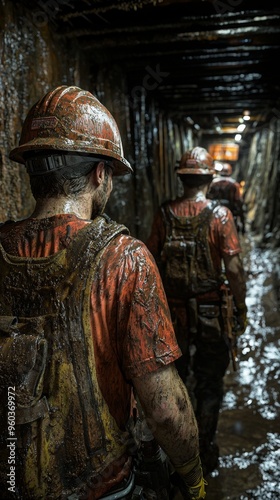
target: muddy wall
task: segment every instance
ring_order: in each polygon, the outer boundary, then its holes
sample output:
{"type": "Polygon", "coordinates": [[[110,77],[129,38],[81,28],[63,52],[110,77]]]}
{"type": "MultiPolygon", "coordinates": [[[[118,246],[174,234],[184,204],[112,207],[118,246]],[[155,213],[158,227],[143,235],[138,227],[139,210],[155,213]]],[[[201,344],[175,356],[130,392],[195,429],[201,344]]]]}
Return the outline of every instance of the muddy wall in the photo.
{"type": "Polygon", "coordinates": [[[0,220],[24,217],[30,213],[34,204],[34,201],[30,192],[28,177],[24,168],[8,159],[9,151],[18,144],[21,127],[27,112],[31,105],[43,94],[56,85],[73,80],[74,70],[68,59],[64,57],[66,52],[63,44],[56,45],[51,35],[49,24],[25,11],[19,4],[15,5],[11,2],[0,2],[0,59],[1,63],[0,80],[0,185],[1,190],[0,207],[0,220]]]}
{"type": "Polygon", "coordinates": [[[269,244],[275,247],[280,247],[280,188],[279,184],[280,176],[280,119],[276,116],[271,119],[267,126],[260,128],[253,136],[246,151],[244,151],[243,155],[237,165],[236,175],[241,179],[245,179],[245,189],[244,198],[247,210],[247,220],[250,228],[255,237],[257,243],[262,244],[269,244]]]}
{"type": "Polygon", "coordinates": [[[108,107],[116,119],[121,132],[126,157],[130,162],[134,171],[134,175],[114,179],[114,190],[105,211],[115,220],[125,222],[133,235],[145,241],[149,234],[154,213],[160,204],[167,199],[174,198],[179,189],[174,171],[175,162],[180,158],[185,149],[193,146],[196,139],[192,130],[183,123],[175,122],[168,114],[161,111],[154,95],[150,93],[141,85],[137,85],[137,91],[128,84],[121,68],[111,65],[99,71],[96,82],[92,85],[101,101],[108,107]]]}

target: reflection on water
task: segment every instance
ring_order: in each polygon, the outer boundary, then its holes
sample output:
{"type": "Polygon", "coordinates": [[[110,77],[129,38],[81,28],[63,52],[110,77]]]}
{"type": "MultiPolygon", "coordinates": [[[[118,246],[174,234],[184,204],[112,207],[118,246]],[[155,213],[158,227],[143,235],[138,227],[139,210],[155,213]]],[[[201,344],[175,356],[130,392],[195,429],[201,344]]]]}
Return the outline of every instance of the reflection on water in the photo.
{"type": "Polygon", "coordinates": [[[280,368],[280,332],[279,295],[279,273],[280,249],[258,249],[247,237],[242,240],[244,265],[247,275],[247,288],[248,326],[245,333],[239,338],[237,370],[235,373],[230,366],[225,381],[225,395],[218,428],[217,441],[220,448],[219,468],[208,477],[207,500],[275,500],[280,499],[280,403],[279,390],[280,368]]]}

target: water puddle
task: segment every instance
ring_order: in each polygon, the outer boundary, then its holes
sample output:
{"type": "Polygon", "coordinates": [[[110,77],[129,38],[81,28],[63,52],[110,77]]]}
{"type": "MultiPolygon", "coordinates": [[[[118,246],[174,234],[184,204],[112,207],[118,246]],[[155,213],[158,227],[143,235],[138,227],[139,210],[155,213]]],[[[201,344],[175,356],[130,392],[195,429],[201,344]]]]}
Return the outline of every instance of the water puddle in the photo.
{"type": "Polygon", "coordinates": [[[220,448],[219,468],[208,477],[207,500],[280,500],[280,402],[279,391],[280,369],[280,325],[279,302],[279,273],[280,249],[262,249],[255,246],[253,241],[246,237],[242,241],[244,266],[247,274],[247,291],[248,323],[246,331],[239,340],[237,369],[236,373],[230,368],[225,379],[225,396],[218,428],[217,441],[220,448]]]}

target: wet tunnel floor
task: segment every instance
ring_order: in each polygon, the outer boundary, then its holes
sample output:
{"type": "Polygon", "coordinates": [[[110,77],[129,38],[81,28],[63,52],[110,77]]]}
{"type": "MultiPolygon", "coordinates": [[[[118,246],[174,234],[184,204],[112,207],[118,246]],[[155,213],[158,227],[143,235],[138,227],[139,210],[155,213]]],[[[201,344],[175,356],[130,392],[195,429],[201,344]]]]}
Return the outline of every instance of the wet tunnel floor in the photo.
{"type": "Polygon", "coordinates": [[[225,395],[218,427],[217,440],[220,450],[219,468],[207,477],[207,500],[273,500],[280,499],[280,399],[279,392],[280,370],[280,341],[279,284],[280,249],[269,249],[257,247],[251,238],[245,236],[242,240],[243,259],[247,277],[247,289],[248,325],[246,330],[239,340],[237,369],[234,373],[231,365],[225,377],[225,395]]]}

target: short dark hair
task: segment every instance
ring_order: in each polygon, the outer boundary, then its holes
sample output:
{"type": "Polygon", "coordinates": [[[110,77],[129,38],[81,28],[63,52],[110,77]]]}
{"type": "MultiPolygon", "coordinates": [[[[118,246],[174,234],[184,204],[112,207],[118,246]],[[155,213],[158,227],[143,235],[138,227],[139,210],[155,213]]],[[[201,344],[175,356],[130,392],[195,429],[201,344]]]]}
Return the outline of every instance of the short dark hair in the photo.
{"type": "MultiPolygon", "coordinates": [[[[30,176],[30,184],[32,193],[35,199],[44,198],[57,197],[60,195],[70,195],[74,196],[84,191],[89,181],[90,174],[100,161],[94,161],[93,159],[91,171],[85,175],[81,174],[81,176],[73,178],[69,177],[69,172],[66,167],[56,171],[54,171],[45,175],[34,175],[30,176]]],[[[112,169],[106,162],[105,164],[105,172],[107,176],[112,169]]]]}
{"type": "Polygon", "coordinates": [[[178,174],[179,177],[183,185],[191,187],[198,187],[207,185],[211,183],[213,179],[213,175],[209,174],[200,175],[198,174],[178,174]]]}

